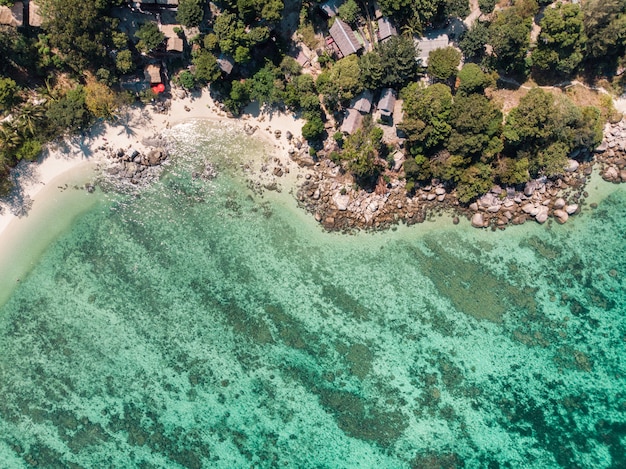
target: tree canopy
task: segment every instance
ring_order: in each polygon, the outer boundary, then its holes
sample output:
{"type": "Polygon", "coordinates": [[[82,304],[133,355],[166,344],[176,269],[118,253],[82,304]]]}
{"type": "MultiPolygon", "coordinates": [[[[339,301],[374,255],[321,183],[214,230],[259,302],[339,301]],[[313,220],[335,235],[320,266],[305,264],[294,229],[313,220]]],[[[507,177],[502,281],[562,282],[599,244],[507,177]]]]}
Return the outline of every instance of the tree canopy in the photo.
{"type": "Polygon", "coordinates": [[[198,26],[202,22],[204,14],[203,3],[201,0],[180,0],[177,10],[176,17],[177,21],[184,26],[189,27],[198,26]]]}
{"type": "Polygon", "coordinates": [[[455,47],[449,47],[436,49],[431,51],[429,54],[427,72],[432,79],[445,82],[456,76],[461,59],[461,53],[455,47]]]}

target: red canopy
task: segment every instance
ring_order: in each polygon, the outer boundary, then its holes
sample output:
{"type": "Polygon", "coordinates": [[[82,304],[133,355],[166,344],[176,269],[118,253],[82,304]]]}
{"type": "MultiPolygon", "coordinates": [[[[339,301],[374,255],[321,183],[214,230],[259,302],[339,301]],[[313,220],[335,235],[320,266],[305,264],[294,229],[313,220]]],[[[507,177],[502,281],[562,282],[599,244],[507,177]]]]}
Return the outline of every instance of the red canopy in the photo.
{"type": "Polygon", "coordinates": [[[165,91],[165,87],[163,83],[158,83],[160,84],[154,85],[151,88],[154,93],[157,94],[165,91]]]}

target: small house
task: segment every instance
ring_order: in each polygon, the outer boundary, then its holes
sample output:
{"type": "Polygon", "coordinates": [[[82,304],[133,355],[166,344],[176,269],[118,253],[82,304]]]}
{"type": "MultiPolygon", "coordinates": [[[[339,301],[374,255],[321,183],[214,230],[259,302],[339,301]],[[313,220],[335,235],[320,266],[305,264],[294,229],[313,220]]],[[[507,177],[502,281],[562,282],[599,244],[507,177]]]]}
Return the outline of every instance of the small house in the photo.
{"type": "Polygon", "coordinates": [[[380,99],[378,103],[378,109],[381,115],[381,120],[386,123],[392,125],[393,123],[393,115],[396,99],[395,91],[390,88],[386,88],[382,91],[380,99]]]}
{"type": "Polygon", "coordinates": [[[351,54],[356,53],[362,48],[361,44],[358,41],[352,29],[344,22],[338,18],[334,22],[329,31],[331,36],[341,53],[342,58],[351,54]]]}
{"type": "Polygon", "coordinates": [[[355,97],[351,104],[350,108],[354,109],[358,111],[363,114],[368,114],[371,110],[373,98],[373,94],[370,90],[366,90],[361,93],[355,97]]]}
{"type": "Polygon", "coordinates": [[[393,36],[397,36],[398,34],[396,29],[390,19],[386,17],[378,18],[378,38],[381,42],[393,36]]]}
{"type": "Polygon", "coordinates": [[[231,74],[235,64],[234,60],[231,56],[221,53],[217,60],[217,64],[221,71],[227,75],[231,74]]]}
{"type": "Polygon", "coordinates": [[[145,67],[144,72],[145,78],[151,85],[158,84],[162,83],[161,72],[161,66],[158,64],[150,64],[145,67]]]}
{"type": "Polygon", "coordinates": [[[182,54],[184,48],[184,44],[183,40],[176,32],[177,27],[182,29],[180,25],[162,24],[160,28],[166,39],[166,51],[170,54],[182,54]]]}
{"type": "Polygon", "coordinates": [[[428,58],[431,51],[448,47],[450,43],[448,35],[440,32],[434,32],[414,41],[420,59],[423,66],[427,66],[428,62],[428,58]]]}
{"type": "Polygon", "coordinates": [[[0,6],[0,25],[5,25],[15,27],[21,27],[23,24],[23,12],[24,8],[22,2],[16,2],[12,7],[4,6],[0,6]]]}
{"type": "Polygon", "coordinates": [[[363,116],[360,112],[355,109],[349,108],[340,129],[342,133],[351,135],[358,129],[361,127],[363,116]]]}

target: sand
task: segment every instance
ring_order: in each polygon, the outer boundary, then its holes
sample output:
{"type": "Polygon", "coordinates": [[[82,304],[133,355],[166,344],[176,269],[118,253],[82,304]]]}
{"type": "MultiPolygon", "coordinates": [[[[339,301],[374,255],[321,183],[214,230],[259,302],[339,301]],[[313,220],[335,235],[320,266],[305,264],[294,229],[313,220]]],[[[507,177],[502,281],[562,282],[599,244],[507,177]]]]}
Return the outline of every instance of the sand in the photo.
{"type": "MultiPolygon", "coordinates": [[[[150,105],[142,107],[134,106],[124,109],[115,122],[96,124],[83,134],[74,136],[48,145],[37,162],[20,165],[17,169],[16,181],[20,188],[20,198],[32,201],[33,207],[41,203],[40,198],[44,187],[63,175],[67,177],[68,172],[80,170],[84,172],[85,165],[90,165],[94,168],[106,158],[107,149],[134,148],[141,152],[145,147],[141,143],[144,138],[149,138],[165,129],[187,120],[204,119],[219,121],[240,122],[242,126],[246,123],[256,129],[255,135],[262,137],[276,147],[276,155],[282,159],[286,158],[289,145],[286,135],[288,130],[295,137],[300,137],[303,121],[292,114],[274,111],[270,112],[262,112],[256,103],[249,105],[240,118],[230,118],[220,108],[207,91],[202,92],[186,93],[185,97],[178,97],[178,91],[174,90],[170,109],[165,113],[159,113],[150,105]],[[274,134],[274,130],[281,130],[282,135],[277,139],[274,134]]],[[[9,231],[19,230],[27,216],[20,217],[13,213],[10,201],[0,199],[0,251],[5,244],[3,240],[9,231]]]]}

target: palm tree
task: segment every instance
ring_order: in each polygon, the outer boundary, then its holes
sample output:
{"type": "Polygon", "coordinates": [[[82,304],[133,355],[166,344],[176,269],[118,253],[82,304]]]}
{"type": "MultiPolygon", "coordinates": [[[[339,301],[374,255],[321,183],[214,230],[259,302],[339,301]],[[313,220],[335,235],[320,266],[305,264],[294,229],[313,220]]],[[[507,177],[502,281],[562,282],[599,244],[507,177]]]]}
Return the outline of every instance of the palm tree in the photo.
{"type": "Polygon", "coordinates": [[[0,147],[2,150],[2,154],[8,155],[14,150],[19,147],[22,142],[22,138],[16,126],[9,122],[5,121],[0,124],[0,147]]]}
{"type": "Polygon", "coordinates": [[[35,135],[35,129],[38,123],[42,121],[45,115],[45,111],[43,107],[39,105],[35,105],[28,103],[19,108],[15,114],[13,122],[15,122],[17,127],[22,134],[27,137],[31,137],[35,135]]]}

